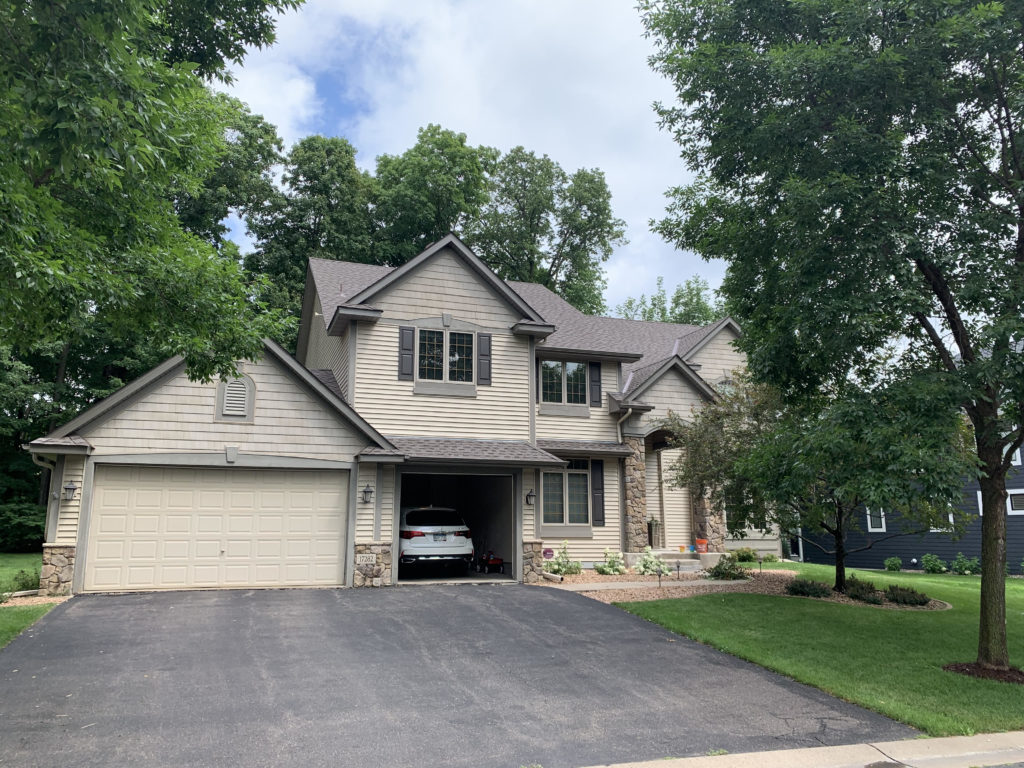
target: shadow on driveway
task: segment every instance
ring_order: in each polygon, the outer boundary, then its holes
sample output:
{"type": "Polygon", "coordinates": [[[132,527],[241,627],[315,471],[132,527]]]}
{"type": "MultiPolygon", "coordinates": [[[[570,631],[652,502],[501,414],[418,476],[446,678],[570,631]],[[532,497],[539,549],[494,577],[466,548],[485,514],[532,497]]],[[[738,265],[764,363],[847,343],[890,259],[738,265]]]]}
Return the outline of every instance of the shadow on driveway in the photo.
{"type": "Polygon", "coordinates": [[[267,590],[80,596],[61,604],[0,653],[0,766],[346,766],[515,768],[535,763],[551,768],[706,754],[710,749],[740,752],[899,739],[917,735],[910,728],[681,637],[614,608],[571,593],[533,586],[407,586],[382,590],[267,590]]]}

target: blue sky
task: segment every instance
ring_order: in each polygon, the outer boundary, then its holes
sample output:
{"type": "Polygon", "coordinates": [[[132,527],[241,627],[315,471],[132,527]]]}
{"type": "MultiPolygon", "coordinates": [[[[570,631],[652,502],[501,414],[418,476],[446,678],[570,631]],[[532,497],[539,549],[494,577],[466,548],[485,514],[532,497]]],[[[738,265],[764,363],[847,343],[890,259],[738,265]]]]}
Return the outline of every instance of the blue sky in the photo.
{"type": "Polygon", "coordinates": [[[631,295],[651,293],[660,274],[669,288],[698,273],[717,288],[724,267],[675,250],[649,231],[648,220],[664,215],[666,189],[690,180],[673,141],[657,128],[652,102],[673,100],[670,86],[646,66],[651,49],[632,4],[623,0],[371,0],[308,0],[305,6],[279,20],[277,43],[271,48],[250,53],[229,90],[277,126],[287,145],[311,133],[344,136],[357,148],[359,165],[372,170],[376,155],[401,153],[413,144],[418,128],[431,122],[467,134],[469,142],[507,150],[518,144],[558,161],[568,172],[583,167],[603,169],[609,181],[615,213],[626,221],[629,244],[618,248],[607,264],[606,302],[611,309],[631,295]]]}

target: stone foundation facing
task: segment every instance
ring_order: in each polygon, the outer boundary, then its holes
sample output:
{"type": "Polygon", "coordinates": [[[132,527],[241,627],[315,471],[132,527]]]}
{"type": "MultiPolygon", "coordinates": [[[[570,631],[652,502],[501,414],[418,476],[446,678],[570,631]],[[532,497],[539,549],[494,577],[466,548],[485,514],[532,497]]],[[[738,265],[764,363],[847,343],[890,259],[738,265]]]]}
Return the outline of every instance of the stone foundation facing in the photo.
{"type": "Polygon", "coordinates": [[[523,583],[536,583],[540,581],[542,577],[543,567],[543,542],[538,540],[523,541],[523,583]]]}
{"type": "Polygon", "coordinates": [[[373,543],[355,545],[355,558],[353,587],[375,587],[388,586],[393,583],[392,576],[393,569],[392,552],[392,544],[388,542],[371,542],[373,543]]]}
{"type": "Polygon", "coordinates": [[[74,570],[76,547],[72,545],[50,544],[43,544],[42,565],[40,576],[40,590],[48,595],[59,596],[70,594],[74,570]]]}

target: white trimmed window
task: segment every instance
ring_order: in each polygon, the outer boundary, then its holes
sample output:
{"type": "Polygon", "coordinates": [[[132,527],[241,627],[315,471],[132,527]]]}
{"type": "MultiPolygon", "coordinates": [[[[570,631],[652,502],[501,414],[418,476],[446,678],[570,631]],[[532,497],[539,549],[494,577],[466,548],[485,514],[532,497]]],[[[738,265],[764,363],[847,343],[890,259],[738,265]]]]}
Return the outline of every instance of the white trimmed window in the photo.
{"type": "Polygon", "coordinates": [[[880,509],[867,509],[867,528],[868,532],[886,532],[885,515],[884,510],[880,509]]]}
{"type": "Polygon", "coordinates": [[[950,533],[954,528],[954,515],[952,511],[948,515],[948,525],[941,527],[934,527],[930,528],[930,532],[937,533],[950,533]]]}
{"type": "Polygon", "coordinates": [[[543,471],[542,476],[542,518],[544,526],[555,525],[590,525],[590,482],[589,461],[585,459],[572,459],[563,471],[543,471]]]}
{"type": "Polygon", "coordinates": [[[1024,489],[1008,489],[1007,506],[1007,515],[1024,515],[1024,489]]]}
{"type": "Polygon", "coordinates": [[[1022,449],[1017,449],[1011,457],[1011,465],[1016,466],[1022,466],[1022,449]]]}

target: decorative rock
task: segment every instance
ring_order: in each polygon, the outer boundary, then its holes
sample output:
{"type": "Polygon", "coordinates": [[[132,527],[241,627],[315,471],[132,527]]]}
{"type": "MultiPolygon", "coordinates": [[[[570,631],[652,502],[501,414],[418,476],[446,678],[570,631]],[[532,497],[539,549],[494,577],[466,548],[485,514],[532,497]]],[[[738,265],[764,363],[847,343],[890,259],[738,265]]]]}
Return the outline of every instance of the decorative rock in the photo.
{"type": "Polygon", "coordinates": [[[648,538],[646,500],[646,483],[645,450],[643,438],[626,436],[623,442],[633,451],[625,460],[624,465],[626,532],[626,552],[641,552],[649,543],[648,538]]]}

